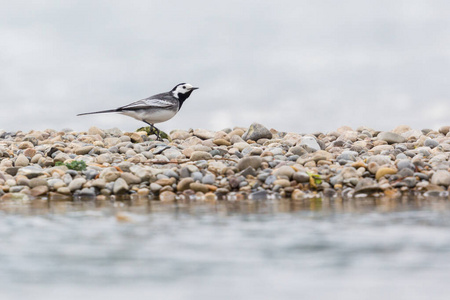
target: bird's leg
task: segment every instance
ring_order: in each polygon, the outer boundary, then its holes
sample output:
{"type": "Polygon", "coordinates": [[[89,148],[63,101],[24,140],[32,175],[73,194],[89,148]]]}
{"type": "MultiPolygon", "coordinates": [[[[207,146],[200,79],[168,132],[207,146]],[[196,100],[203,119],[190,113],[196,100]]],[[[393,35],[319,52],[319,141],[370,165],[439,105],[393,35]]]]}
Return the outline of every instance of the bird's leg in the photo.
{"type": "Polygon", "coordinates": [[[160,130],[153,125],[153,124],[145,122],[146,124],[150,125],[151,129],[152,127],[155,132],[156,130],[157,140],[162,141],[163,141],[160,135],[160,130]]]}

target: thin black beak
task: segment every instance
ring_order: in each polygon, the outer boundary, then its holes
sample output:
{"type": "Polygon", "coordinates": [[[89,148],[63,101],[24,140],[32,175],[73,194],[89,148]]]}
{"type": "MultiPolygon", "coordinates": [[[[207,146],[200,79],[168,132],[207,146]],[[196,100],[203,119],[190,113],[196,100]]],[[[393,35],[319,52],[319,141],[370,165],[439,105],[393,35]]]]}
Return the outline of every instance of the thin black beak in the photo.
{"type": "Polygon", "coordinates": [[[191,90],[195,90],[200,88],[199,87],[192,87],[191,90]]]}

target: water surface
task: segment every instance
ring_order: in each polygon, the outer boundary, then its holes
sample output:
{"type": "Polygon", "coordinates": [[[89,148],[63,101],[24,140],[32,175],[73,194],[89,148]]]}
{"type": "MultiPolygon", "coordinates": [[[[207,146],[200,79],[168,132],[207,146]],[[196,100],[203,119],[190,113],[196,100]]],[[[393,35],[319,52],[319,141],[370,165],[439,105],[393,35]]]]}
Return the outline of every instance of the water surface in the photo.
{"type": "Polygon", "coordinates": [[[349,201],[312,199],[299,202],[284,200],[255,202],[179,203],[161,203],[153,201],[93,202],[51,202],[40,200],[30,203],[0,202],[0,299],[122,299],[126,297],[136,299],[328,299],[333,298],[344,299],[447,299],[450,288],[450,208],[448,199],[394,199],[357,199],[349,201]]]}

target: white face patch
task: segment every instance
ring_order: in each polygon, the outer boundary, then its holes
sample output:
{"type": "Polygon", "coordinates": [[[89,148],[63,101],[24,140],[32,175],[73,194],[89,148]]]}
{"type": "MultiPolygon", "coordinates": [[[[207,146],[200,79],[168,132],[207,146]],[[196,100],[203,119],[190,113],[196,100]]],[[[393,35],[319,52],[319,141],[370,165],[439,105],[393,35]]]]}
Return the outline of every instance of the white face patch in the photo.
{"type": "Polygon", "coordinates": [[[193,86],[190,84],[187,83],[180,85],[176,87],[176,88],[173,92],[174,97],[178,98],[179,93],[180,94],[184,94],[189,92],[192,91],[193,86]]]}

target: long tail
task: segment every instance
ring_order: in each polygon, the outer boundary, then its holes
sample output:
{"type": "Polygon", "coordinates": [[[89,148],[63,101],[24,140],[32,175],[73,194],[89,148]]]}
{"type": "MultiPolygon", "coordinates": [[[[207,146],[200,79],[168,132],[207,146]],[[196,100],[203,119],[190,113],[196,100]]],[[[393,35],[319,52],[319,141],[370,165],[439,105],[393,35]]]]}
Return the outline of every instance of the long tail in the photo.
{"type": "Polygon", "coordinates": [[[109,109],[111,110],[107,110],[92,112],[90,112],[77,114],[77,116],[87,115],[94,114],[107,113],[116,112],[120,111],[117,109],[109,109]]]}

